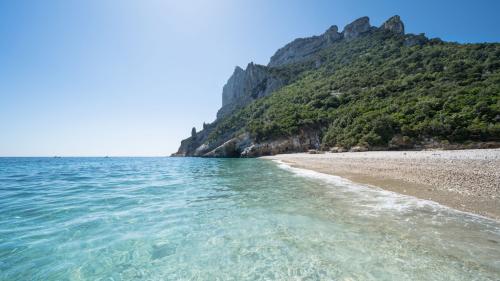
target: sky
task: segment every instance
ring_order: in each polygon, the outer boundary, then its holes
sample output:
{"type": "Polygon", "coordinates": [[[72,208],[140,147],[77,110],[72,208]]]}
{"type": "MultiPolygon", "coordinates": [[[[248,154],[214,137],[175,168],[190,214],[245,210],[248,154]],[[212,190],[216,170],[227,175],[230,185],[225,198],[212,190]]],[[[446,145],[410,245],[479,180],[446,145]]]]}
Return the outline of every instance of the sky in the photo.
{"type": "Polygon", "coordinates": [[[337,24],[340,30],[351,21],[362,16],[369,16],[373,25],[378,26],[385,20],[395,14],[400,15],[409,33],[422,33],[448,41],[467,42],[500,42],[500,0],[411,1],[366,1],[232,0],[180,0],[174,1],[140,0],[1,0],[0,5],[0,156],[166,156],[176,151],[181,140],[189,136],[193,126],[200,129],[203,123],[213,121],[220,106],[222,88],[237,64],[244,67],[250,62],[265,64],[276,50],[296,38],[321,34],[332,25],[337,24]]]}

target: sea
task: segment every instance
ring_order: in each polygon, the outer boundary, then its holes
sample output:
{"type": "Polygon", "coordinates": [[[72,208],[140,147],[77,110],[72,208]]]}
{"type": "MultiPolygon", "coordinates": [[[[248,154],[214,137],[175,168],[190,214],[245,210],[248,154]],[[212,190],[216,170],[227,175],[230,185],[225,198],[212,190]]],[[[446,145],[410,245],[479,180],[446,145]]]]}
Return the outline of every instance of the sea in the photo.
{"type": "Polygon", "coordinates": [[[221,159],[157,157],[153,158],[0,158],[0,281],[44,280],[268,280],[500,280],[500,223],[483,217],[454,210],[429,201],[414,198],[351,182],[339,177],[293,168],[279,162],[261,159],[221,159]]]}

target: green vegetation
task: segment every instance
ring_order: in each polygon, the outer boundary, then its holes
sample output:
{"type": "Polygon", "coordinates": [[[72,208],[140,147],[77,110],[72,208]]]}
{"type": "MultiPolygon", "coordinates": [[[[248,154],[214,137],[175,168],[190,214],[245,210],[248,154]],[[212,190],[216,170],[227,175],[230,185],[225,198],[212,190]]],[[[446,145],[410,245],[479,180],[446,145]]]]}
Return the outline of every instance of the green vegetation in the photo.
{"type": "Polygon", "coordinates": [[[246,131],[258,141],[270,140],[312,130],[320,132],[323,147],[343,146],[347,148],[357,145],[376,147],[408,147],[431,139],[444,142],[461,143],[468,141],[500,141],[500,44],[460,44],[431,40],[423,45],[405,46],[405,37],[381,30],[349,42],[343,41],[322,52],[307,62],[288,66],[275,70],[289,81],[289,85],[267,97],[256,101],[235,113],[217,122],[208,140],[217,142],[223,138],[246,131]],[[317,62],[322,62],[317,69],[317,62]]]}

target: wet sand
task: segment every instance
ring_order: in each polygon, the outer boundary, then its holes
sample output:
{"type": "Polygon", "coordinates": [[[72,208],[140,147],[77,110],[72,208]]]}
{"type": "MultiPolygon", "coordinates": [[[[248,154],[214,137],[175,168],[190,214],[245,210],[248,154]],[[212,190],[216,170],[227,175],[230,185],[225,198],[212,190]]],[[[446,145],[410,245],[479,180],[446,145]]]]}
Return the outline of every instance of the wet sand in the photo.
{"type": "Polygon", "coordinates": [[[500,149],[483,149],[479,150],[385,151],[309,154],[305,153],[289,154],[261,157],[265,159],[280,160],[294,167],[308,169],[323,173],[340,176],[356,182],[380,187],[384,189],[424,199],[431,200],[456,209],[477,214],[494,219],[500,220],[500,149]]]}

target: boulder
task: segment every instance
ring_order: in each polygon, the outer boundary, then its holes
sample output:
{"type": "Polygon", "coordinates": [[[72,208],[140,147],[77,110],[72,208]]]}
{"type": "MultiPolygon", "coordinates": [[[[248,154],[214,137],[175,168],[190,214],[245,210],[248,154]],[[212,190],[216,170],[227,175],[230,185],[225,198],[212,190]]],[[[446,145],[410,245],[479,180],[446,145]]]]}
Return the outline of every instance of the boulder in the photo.
{"type": "Polygon", "coordinates": [[[389,144],[389,148],[392,149],[406,149],[413,148],[413,144],[414,146],[413,140],[409,137],[408,136],[396,135],[390,140],[389,144]]]}
{"type": "Polygon", "coordinates": [[[332,147],[330,150],[330,152],[337,153],[347,152],[347,149],[343,147],[335,146],[337,147],[332,147]]]}
{"type": "Polygon", "coordinates": [[[363,152],[368,151],[368,148],[364,146],[356,146],[352,147],[349,151],[350,152],[363,152]]]}

